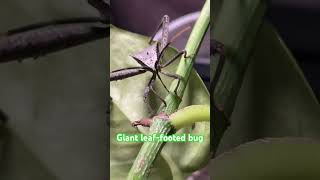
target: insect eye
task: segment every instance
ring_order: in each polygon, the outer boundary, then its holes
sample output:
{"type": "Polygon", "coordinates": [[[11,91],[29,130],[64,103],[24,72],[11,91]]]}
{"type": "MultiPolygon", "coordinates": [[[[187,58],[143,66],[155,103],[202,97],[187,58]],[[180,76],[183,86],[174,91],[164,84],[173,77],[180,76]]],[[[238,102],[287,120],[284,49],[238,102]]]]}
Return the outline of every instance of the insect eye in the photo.
{"type": "Polygon", "coordinates": [[[149,55],[149,52],[147,52],[147,55],[149,55]]]}

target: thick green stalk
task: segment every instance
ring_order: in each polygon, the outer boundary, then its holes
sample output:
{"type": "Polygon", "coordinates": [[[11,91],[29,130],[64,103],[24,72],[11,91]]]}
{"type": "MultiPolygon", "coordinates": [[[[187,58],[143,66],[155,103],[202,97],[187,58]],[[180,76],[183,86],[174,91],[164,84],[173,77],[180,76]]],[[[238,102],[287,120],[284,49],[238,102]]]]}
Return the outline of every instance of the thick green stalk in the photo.
{"type": "MultiPolygon", "coordinates": [[[[206,0],[206,1],[202,10],[199,18],[194,26],[188,41],[185,49],[187,53],[187,57],[182,57],[179,64],[176,74],[180,75],[183,79],[180,83],[177,93],[180,97],[182,97],[188,81],[193,66],[194,60],[197,54],[200,47],[202,41],[209,26],[210,18],[210,0],[206,0]]],[[[136,180],[147,179],[151,168],[156,158],[160,152],[165,143],[163,142],[145,142],[142,147],[128,175],[127,180],[136,180]]],[[[150,134],[159,133],[166,135],[172,132],[173,128],[169,121],[162,119],[155,119],[152,124],[150,128],[150,134]]],[[[181,101],[174,93],[170,93],[165,99],[167,106],[165,107],[162,106],[159,111],[165,112],[167,114],[171,114],[177,110],[181,101]]],[[[178,82],[176,79],[170,86],[170,90],[173,92],[178,82]]]]}
{"type": "MultiPolygon", "coordinates": [[[[254,45],[256,35],[264,18],[264,14],[266,9],[266,4],[265,0],[247,0],[247,2],[230,0],[218,0],[221,2],[216,2],[213,8],[216,14],[213,19],[213,26],[211,32],[211,37],[212,37],[225,45],[226,59],[218,82],[212,82],[217,84],[214,92],[210,92],[211,96],[214,101],[215,105],[219,107],[219,112],[212,108],[211,118],[216,120],[212,121],[211,138],[211,149],[215,155],[215,153],[225,132],[229,125],[229,120],[233,111],[234,107],[250,58],[249,59],[251,49],[254,45]]],[[[211,70],[211,77],[215,75],[218,63],[218,56],[212,57],[211,70]]]]}
{"type": "Polygon", "coordinates": [[[176,112],[170,115],[169,119],[171,123],[171,125],[176,129],[174,130],[178,130],[184,127],[187,127],[195,123],[199,122],[208,121],[209,123],[210,119],[210,105],[193,105],[180,109],[176,112]]]}

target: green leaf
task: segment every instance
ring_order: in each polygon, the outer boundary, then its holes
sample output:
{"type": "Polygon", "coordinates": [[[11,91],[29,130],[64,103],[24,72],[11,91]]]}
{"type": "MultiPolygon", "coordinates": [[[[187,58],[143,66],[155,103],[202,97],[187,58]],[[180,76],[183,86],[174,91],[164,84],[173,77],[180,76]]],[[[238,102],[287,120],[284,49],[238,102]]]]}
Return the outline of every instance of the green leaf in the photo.
{"type": "MultiPolygon", "coordinates": [[[[190,128],[182,129],[179,133],[184,132],[201,133],[206,137],[205,142],[200,144],[190,143],[167,143],[161,153],[162,157],[166,160],[171,170],[172,177],[168,179],[184,179],[187,175],[191,173],[191,170],[198,169],[208,161],[209,153],[209,146],[210,138],[209,123],[197,123],[194,129],[190,128]],[[199,154],[189,154],[193,150],[199,154]]],[[[147,84],[150,77],[151,73],[147,73],[140,75],[123,80],[110,83],[110,90],[113,106],[117,106],[120,112],[111,112],[111,117],[118,117],[113,113],[123,114],[123,119],[127,119],[128,121],[126,126],[130,125],[130,122],[149,116],[149,110],[147,104],[143,102],[143,95],[144,89],[147,84]]],[[[149,46],[147,37],[122,30],[115,27],[111,27],[110,32],[111,49],[110,52],[111,56],[110,71],[127,67],[140,66],[129,55],[142,50],[149,46]]],[[[209,104],[209,97],[208,92],[200,78],[196,72],[192,70],[189,83],[187,87],[180,108],[194,104],[209,104]]],[[[154,88],[162,97],[166,97],[166,91],[159,81],[157,80],[154,88]]],[[[156,111],[160,105],[161,101],[151,94],[149,103],[156,111]]],[[[178,52],[174,49],[170,48],[165,54],[163,58],[168,59],[178,52]]],[[[175,72],[178,62],[176,62],[164,69],[169,72],[175,72]]],[[[173,79],[161,76],[165,84],[169,85],[173,79]]],[[[161,177],[162,174],[168,174],[166,168],[161,168],[161,173],[155,176],[161,177]]],[[[133,155],[140,149],[140,145],[131,149],[133,155]]],[[[114,162],[121,164],[122,160],[116,160],[111,156],[114,162]]],[[[138,127],[142,132],[147,133],[147,129],[138,127]]],[[[117,118],[110,118],[113,123],[117,118]]],[[[119,133],[126,132],[126,129],[118,132],[119,133]]],[[[126,145],[130,148],[130,143],[126,145]]],[[[113,149],[116,145],[110,147],[113,149]]],[[[127,173],[129,169],[125,171],[123,172],[127,173]]],[[[118,155],[114,154],[115,158],[118,155]]],[[[112,166],[110,171],[113,171],[112,166]]],[[[125,122],[123,126],[125,127],[125,122]]]]}
{"type": "Polygon", "coordinates": [[[47,168],[46,165],[41,162],[41,160],[36,157],[36,154],[29,149],[20,137],[9,132],[10,130],[4,127],[0,127],[0,131],[1,135],[0,140],[0,153],[1,157],[0,166],[0,173],[1,179],[8,180],[34,179],[37,180],[45,179],[50,180],[57,180],[58,178],[54,176],[54,173],[47,168]]]}
{"type": "MultiPolygon", "coordinates": [[[[107,103],[106,68],[108,61],[107,41],[104,39],[40,57],[35,60],[30,58],[22,62],[2,63],[0,67],[0,109],[8,115],[9,119],[7,124],[12,138],[3,146],[10,152],[1,155],[1,167],[0,180],[24,180],[28,178],[34,180],[50,179],[55,176],[57,180],[66,179],[86,180],[91,179],[106,179],[106,138],[107,134],[105,124],[107,103]],[[4,176],[2,169],[11,176],[4,176]]],[[[3,1],[0,7],[0,17],[1,23],[0,32],[34,23],[57,19],[76,17],[97,16],[99,13],[84,1],[80,3],[73,3],[72,8],[68,1],[62,0],[49,1],[35,0],[25,1],[14,0],[10,1],[3,1]]]]}
{"type": "MultiPolygon", "coordinates": [[[[105,176],[105,168],[106,164],[105,159],[106,155],[105,132],[106,131],[104,122],[107,103],[105,79],[106,71],[105,51],[106,47],[105,42],[101,41],[68,50],[61,54],[54,54],[41,58],[37,61],[28,59],[21,63],[13,63],[1,64],[0,69],[0,82],[4,85],[0,91],[0,107],[9,117],[8,126],[13,134],[21,138],[21,140],[26,146],[25,151],[31,151],[39,162],[52,172],[54,176],[60,178],[84,180],[85,179],[103,179],[105,176]],[[85,169],[80,172],[79,169],[85,169]]],[[[17,163],[20,161],[13,157],[11,163],[17,163]]],[[[3,179],[6,180],[17,180],[15,179],[3,179]]],[[[27,152],[25,156],[30,156],[27,152]]],[[[34,173],[33,170],[28,173],[34,173]]]]}
{"type": "Polygon", "coordinates": [[[295,180],[301,180],[305,179],[312,180],[316,180],[320,179],[320,173],[319,169],[320,159],[320,143],[317,141],[301,138],[280,138],[276,139],[267,139],[259,140],[242,145],[229,152],[223,153],[213,160],[211,168],[212,170],[211,179],[226,180],[271,180],[282,180],[286,179],[295,180]]]}
{"type": "MultiPolygon", "coordinates": [[[[225,45],[226,51],[226,61],[219,82],[217,82],[217,87],[213,95],[214,95],[215,103],[224,110],[227,117],[230,116],[234,108],[235,101],[242,83],[245,72],[249,62],[248,58],[258,30],[262,22],[263,17],[266,8],[266,4],[264,0],[245,0],[241,1],[229,0],[225,0],[220,4],[216,2],[216,10],[218,13],[213,20],[213,27],[211,33],[212,37],[225,45]]],[[[211,65],[212,73],[212,77],[215,72],[218,58],[214,56],[211,65]]]]}
{"type": "Polygon", "coordinates": [[[219,149],[220,153],[244,142],[265,137],[281,137],[285,136],[308,137],[318,139],[320,138],[320,123],[319,119],[320,115],[320,109],[319,104],[296,61],[281,39],[278,34],[270,24],[264,23],[259,32],[252,52],[251,63],[248,68],[231,120],[232,124],[226,132],[219,149]]]}
{"type": "MultiPolygon", "coordinates": [[[[216,150],[224,133],[228,126],[229,119],[234,109],[238,94],[240,90],[245,73],[250,60],[249,55],[254,44],[256,35],[262,22],[266,7],[266,4],[264,0],[245,0],[241,1],[229,0],[217,0],[213,5],[213,27],[211,31],[211,37],[219,41],[224,44],[226,59],[218,82],[212,82],[217,84],[215,91],[211,93],[213,97],[213,102],[223,113],[215,111],[211,115],[214,120],[213,123],[213,132],[211,138],[213,151],[216,150]]],[[[212,57],[211,70],[211,77],[214,77],[218,63],[218,56],[212,57]]]]}

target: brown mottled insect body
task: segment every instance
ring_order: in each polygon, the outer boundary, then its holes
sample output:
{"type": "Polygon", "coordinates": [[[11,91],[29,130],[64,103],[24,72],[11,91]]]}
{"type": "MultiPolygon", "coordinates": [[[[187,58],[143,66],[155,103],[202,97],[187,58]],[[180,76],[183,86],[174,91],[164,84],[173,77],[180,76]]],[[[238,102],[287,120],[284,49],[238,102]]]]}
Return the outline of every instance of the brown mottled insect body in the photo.
{"type": "Polygon", "coordinates": [[[154,44],[142,51],[132,55],[130,56],[134,58],[133,59],[137,61],[140,65],[150,69],[151,70],[155,71],[157,70],[158,58],[159,50],[158,43],[156,43],[154,44]]]}

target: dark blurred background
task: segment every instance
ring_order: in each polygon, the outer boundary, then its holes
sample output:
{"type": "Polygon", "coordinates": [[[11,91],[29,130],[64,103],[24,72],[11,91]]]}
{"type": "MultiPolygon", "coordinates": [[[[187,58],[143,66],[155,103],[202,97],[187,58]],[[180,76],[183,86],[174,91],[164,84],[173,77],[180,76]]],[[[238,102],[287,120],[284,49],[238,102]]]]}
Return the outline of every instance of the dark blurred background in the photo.
{"type": "MultiPolygon", "coordinates": [[[[320,93],[320,63],[318,60],[320,56],[319,46],[320,38],[320,1],[314,0],[306,0],[302,1],[298,0],[271,0],[266,16],[268,20],[272,22],[291,51],[297,60],[305,75],[316,95],[319,99],[320,93]]],[[[143,1],[121,0],[111,0],[113,19],[112,21],[114,25],[133,32],[150,36],[153,33],[161,18],[164,14],[168,14],[171,18],[173,20],[181,16],[201,10],[204,1],[186,0],[153,0],[143,1]]],[[[209,62],[208,49],[209,45],[206,41],[199,56],[200,58],[195,66],[199,73],[207,84],[209,80],[209,62]]],[[[174,45],[178,48],[183,48],[186,41],[187,35],[184,35],[179,42],[174,45]]]]}
{"type": "Polygon", "coordinates": [[[305,75],[316,95],[319,100],[320,94],[320,63],[319,59],[320,55],[319,47],[320,37],[320,1],[314,0],[306,0],[302,1],[296,0],[279,0],[277,1],[273,0],[267,14],[267,18],[272,22],[277,29],[283,39],[297,60],[305,75]]]}

